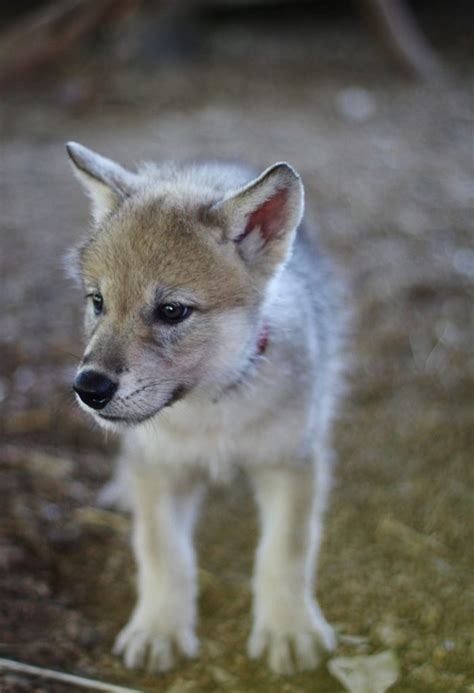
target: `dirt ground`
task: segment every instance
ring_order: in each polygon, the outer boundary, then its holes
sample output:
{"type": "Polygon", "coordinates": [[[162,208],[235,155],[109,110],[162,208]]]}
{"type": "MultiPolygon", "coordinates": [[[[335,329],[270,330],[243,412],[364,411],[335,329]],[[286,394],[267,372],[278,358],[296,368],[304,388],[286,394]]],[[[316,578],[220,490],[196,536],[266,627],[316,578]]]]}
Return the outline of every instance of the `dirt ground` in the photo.
{"type": "MultiPolygon", "coordinates": [[[[352,656],[393,650],[402,670],[394,691],[469,691],[474,683],[473,603],[474,344],[473,150],[474,57],[467,52],[473,38],[464,24],[433,23],[430,32],[449,69],[444,82],[431,85],[409,82],[397,73],[366,28],[347,19],[311,23],[303,19],[294,23],[218,23],[206,32],[207,50],[195,59],[104,70],[100,91],[89,108],[71,107],[69,97],[85,78],[80,64],[61,86],[48,83],[3,99],[0,105],[1,304],[0,327],[0,656],[148,691],[189,692],[230,691],[332,692],[343,690],[324,665],[315,673],[278,678],[244,656],[249,627],[250,575],[257,530],[252,502],[244,481],[213,491],[199,527],[201,656],[158,678],[127,671],[109,650],[133,605],[134,567],[129,545],[129,518],[97,507],[97,492],[110,475],[116,441],[93,428],[76,408],[69,386],[81,351],[81,296],[63,276],[60,258],[87,225],[87,203],[70,172],[62,142],[72,138],[130,165],[139,160],[208,156],[241,158],[261,167],[288,159],[303,175],[309,207],[325,243],[350,277],[355,318],[351,348],[354,360],[349,393],[334,435],[338,459],[317,583],[321,605],[341,637],[337,654],[352,656]]],[[[69,691],[75,688],[0,671],[0,691],[69,691]]]]}

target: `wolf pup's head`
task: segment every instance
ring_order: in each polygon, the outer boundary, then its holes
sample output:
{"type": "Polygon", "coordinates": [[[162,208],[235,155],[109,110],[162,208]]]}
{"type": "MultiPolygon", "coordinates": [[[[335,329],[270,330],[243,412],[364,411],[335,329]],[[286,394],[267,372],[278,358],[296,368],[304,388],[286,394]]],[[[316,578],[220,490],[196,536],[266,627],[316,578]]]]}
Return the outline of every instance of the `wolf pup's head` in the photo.
{"type": "Polygon", "coordinates": [[[286,163],[277,163],[242,188],[242,171],[224,166],[153,167],[148,164],[134,173],[74,142],[66,146],[76,174],[91,199],[94,224],[91,234],[70,255],[72,273],[79,278],[86,296],[86,330],[88,342],[74,385],[80,404],[103,425],[115,428],[147,421],[163,408],[186,395],[211,397],[239,380],[255,356],[264,320],[265,305],[271,294],[274,280],[289,257],[294,236],[303,212],[303,188],[298,174],[286,163]]]}

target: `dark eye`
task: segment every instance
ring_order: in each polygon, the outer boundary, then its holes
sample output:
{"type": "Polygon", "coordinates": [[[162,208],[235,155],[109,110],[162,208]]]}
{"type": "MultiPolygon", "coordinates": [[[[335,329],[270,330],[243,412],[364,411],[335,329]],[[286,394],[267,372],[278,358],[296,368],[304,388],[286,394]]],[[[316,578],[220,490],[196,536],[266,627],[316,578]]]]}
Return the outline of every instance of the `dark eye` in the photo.
{"type": "Polygon", "coordinates": [[[159,320],[166,323],[171,324],[179,323],[189,317],[193,309],[180,303],[166,303],[158,306],[155,312],[155,317],[159,320]]]}
{"type": "Polygon", "coordinates": [[[92,299],[92,302],[95,315],[99,315],[102,313],[103,309],[103,299],[102,295],[98,292],[93,292],[95,293],[88,294],[88,297],[92,299]]]}

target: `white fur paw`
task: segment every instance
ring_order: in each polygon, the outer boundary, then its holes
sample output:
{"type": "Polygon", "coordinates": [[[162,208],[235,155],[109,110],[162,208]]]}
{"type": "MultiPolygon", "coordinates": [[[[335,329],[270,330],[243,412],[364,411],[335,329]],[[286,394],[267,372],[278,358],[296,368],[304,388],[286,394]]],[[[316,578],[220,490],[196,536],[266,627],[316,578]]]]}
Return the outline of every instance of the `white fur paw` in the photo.
{"type": "Polygon", "coordinates": [[[248,653],[251,658],[259,658],[266,655],[267,662],[271,670],[279,674],[291,674],[296,670],[301,671],[314,669],[319,665],[322,652],[332,652],[336,646],[336,639],[332,627],[328,624],[317,605],[303,612],[299,609],[295,609],[292,618],[291,611],[276,609],[265,618],[257,619],[248,642],[248,653]]]}
{"type": "Polygon", "coordinates": [[[164,672],[171,668],[180,654],[189,657],[195,657],[199,649],[198,641],[191,628],[181,628],[172,633],[166,633],[158,624],[148,623],[132,616],[131,622],[118,634],[113,650],[113,654],[122,656],[126,667],[132,669],[145,669],[152,673],[164,672]]]}

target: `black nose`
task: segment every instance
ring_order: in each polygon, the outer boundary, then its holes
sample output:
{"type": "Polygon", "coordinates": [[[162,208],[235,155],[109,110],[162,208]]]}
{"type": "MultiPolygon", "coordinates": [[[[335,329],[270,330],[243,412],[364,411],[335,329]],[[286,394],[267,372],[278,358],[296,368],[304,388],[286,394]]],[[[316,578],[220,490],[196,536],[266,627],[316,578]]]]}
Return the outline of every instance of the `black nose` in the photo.
{"type": "Polygon", "coordinates": [[[88,369],[79,372],[74,381],[73,388],[83,402],[90,407],[97,410],[104,408],[109,403],[117,389],[117,384],[107,376],[97,371],[88,369]]]}

